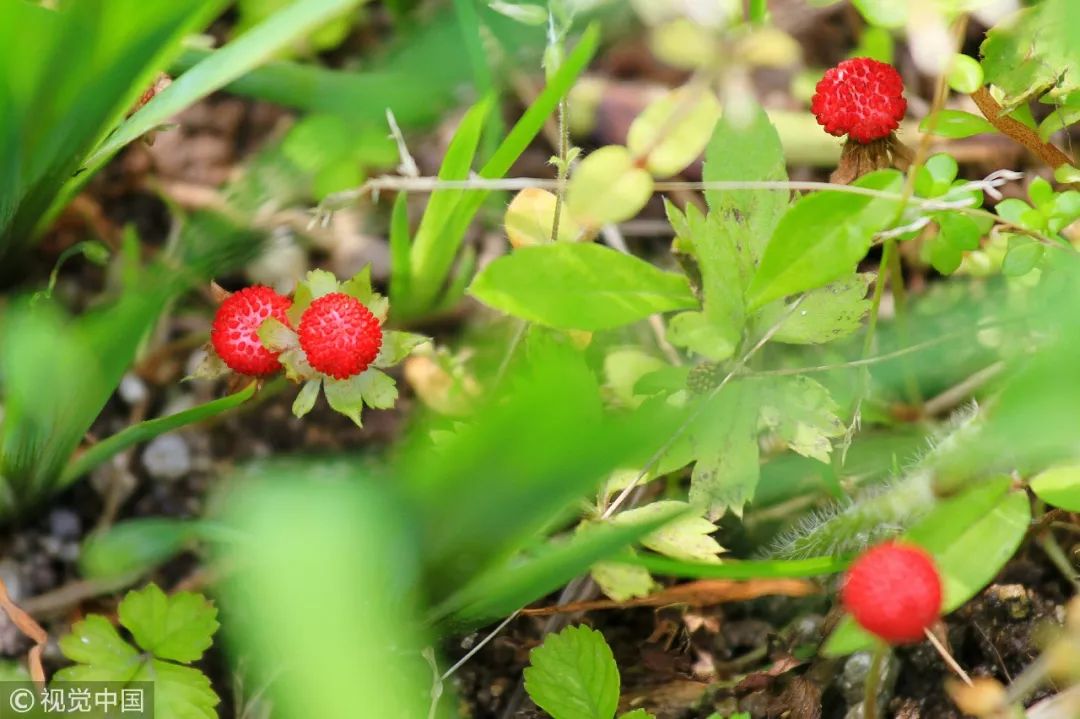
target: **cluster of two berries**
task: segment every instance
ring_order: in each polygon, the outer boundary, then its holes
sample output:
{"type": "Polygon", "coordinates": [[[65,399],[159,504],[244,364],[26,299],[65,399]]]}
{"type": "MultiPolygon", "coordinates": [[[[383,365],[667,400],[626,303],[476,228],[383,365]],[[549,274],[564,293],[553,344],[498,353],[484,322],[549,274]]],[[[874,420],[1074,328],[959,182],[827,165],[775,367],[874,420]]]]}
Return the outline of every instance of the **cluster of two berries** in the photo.
{"type": "MultiPolygon", "coordinates": [[[[300,346],[309,364],[318,372],[338,380],[344,380],[364,372],[378,356],[383,340],[381,324],[372,312],[357,299],[341,292],[334,292],[314,299],[301,315],[296,328],[300,346]]],[[[279,353],[267,348],[259,337],[259,328],[269,319],[274,319],[291,328],[289,314],[293,301],[268,287],[255,285],[229,295],[218,308],[211,331],[211,341],[215,351],[230,369],[242,375],[264,377],[280,371],[279,353]]]]}

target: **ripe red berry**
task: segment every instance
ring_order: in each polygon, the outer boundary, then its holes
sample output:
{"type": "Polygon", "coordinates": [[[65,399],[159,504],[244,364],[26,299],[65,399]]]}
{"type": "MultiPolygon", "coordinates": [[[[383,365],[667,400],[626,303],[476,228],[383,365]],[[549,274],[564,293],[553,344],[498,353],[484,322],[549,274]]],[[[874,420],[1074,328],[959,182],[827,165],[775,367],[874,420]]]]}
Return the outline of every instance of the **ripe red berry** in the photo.
{"type": "Polygon", "coordinates": [[[831,134],[837,136],[848,135],[850,139],[865,144],[886,137],[896,130],[905,113],[907,104],[903,94],[904,88],[902,78],[891,65],[868,58],[852,58],[828,70],[817,85],[811,108],[819,123],[831,134]]]}
{"type": "Polygon", "coordinates": [[[314,369],[336,379],[343,380],[365,371],[378,355],[382,342],[382,331],[378,319],[357,299],[342,293],[331,293],[315,299],[302,315],[299,326],[299,341],[308,361],[314,369]]]}
{"type": "Polygon", "coordinates": [[[256,285],[236,292],[222,302],[217,311],[211,331],[211,342],[216,352],[230,369],[243,375],[262,376],[272,374],[281,368],[277,355],[263,346],[258,337],[259,326],[267,319],[272,317],[288,325],[287,311],[292,304],[291,300],[278,294],[269,287],[256,285]]]}
{"type": "Polygon", "coordinates": [[[843,605],[863,628],[892,644],[912,643],[922,639],[925,631],[938,617],[941,611],[942,591],[940,576],[932,558],[921,548],[911,545],[889,542],[872,548],[856,559],[847,572],[841,592],[843,605]]]}

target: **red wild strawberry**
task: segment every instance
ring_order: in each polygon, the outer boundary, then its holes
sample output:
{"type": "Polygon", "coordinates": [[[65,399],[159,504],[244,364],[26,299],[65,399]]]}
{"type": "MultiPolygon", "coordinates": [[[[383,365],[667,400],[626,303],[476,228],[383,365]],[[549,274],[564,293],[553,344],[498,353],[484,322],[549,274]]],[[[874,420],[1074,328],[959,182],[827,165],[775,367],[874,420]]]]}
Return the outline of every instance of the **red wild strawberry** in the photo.
{"type": "Polygon", "coordinates": [[[299,342],[311,366],[318,371],[336,379],[343,380],[365,371],[378,355],[382,342],[382,331],[378,319],[359,300],[343,293],[331,293],[315,299],[303,313],[299,326],[299,342]]]}
{"type": "Polygon", "coordinates": [[[258,337],[259,326],[267,319],[272,317],[288,325],[287,311],[292,304],[291,300],[278,294],[267,286],[255,285],[236,292],[222,302],[217,311],[211,331],[211,342],[216,352],[229,368],[240,374],[254,376],[265,376],[273,373],[281,368],[277,355],[263,346],[258,337]]]}
{"type": "Polygon", "coordinates": [[[905,113],[907,104],[903,96],[904,86],[900,75],[891,65],[868,58],[852,58],[827,71],[817,85],[811,108],[819,123],[831,134],[837,136],[848,135],[850,139],[865,144],[887,137],[896,130],[905,113]]]}
{"type": "Polygon", "coordinates": [[[912,545],[888,542],[872,548],[856,559],[847,572],[841,592],[843,605],[863,628],[892,644],[912,643],[922,639],[925,631],[938,617],[941,611],[942,591],[940,576],[932,558],[922,549],[912,545]]]}

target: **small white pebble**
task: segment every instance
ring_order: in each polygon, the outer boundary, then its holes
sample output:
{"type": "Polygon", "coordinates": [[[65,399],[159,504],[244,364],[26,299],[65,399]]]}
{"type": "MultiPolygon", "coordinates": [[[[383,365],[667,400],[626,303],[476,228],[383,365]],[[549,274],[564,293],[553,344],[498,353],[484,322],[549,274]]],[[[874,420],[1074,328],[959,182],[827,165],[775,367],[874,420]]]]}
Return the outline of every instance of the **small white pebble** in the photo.
{"type": "Polygon", "coordinates": [[[142,455],[142,463],[152,477],[159,479],[175,480],[187,474],[191,470],[192,462],[191,452],[185,440],[179,434],[165,434],[155,439],[148,444],[142,455]]]}
{"type": "Polygon", "coordinates": [[[126,373],[122,378],[118,388],[118,392],[122,400],[127,404],[131,406],[144,402],[148,396],[148,391],[144,382],[137,375],[130,373],[126,373]]]}

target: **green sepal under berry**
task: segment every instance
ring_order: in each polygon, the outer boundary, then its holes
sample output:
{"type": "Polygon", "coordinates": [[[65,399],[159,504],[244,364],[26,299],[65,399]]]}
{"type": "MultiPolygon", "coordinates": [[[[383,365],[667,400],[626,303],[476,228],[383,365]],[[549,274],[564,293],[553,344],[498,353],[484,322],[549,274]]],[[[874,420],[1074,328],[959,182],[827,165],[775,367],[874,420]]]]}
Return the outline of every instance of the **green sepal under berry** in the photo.
{"type": "MultiPolygon", "coordinates": [[[[293,415],[301,418],[312,410],[321,388],[331,408],[348,417],[358,426],[362,426],[362,411],[365,406],[376,409],[392,408],[398,396],[395,381],[381,370],[397,365],[428,339],[422,335],[383,329],[380,350],[370,367],[353,377],[338,379],[322,374],[311,365],[300,345],[299,336],[295,330],[272,318],[263,322],[259,329],[259,339],[268,349],[280,353],[279,359],[289,380],[303,385],[292,406],[293,415]]],[[[333,274],[323,270],[311,270],[296,289],[289,318],[294,327],[298,327],[304,312],[315,299],[333,293],[344,293],[363,303],[381,323],[385,321],[389,308],[388,300],[372,290],[370,265],[351,279],[340,283],[333,274]]]]}

